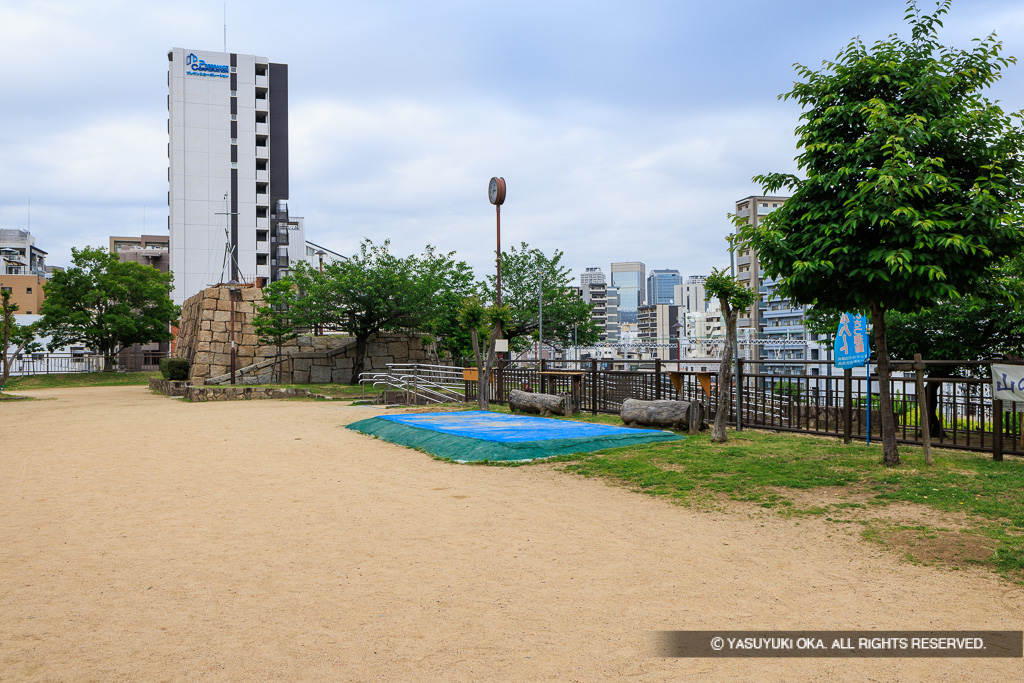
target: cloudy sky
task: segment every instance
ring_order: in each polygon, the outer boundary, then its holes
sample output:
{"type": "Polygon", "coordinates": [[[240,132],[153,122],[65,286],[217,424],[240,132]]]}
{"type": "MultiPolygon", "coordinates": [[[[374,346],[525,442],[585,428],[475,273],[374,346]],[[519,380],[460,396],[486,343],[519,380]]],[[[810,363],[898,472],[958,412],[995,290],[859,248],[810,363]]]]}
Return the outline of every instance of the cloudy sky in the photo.
{"type": "MultiPolygon", "coordinates": [[[[855,35],[871,42],[897,30],[907,36],[903,0],[693,0],[460,2],[456,1],[226,2],[228,51],[260,55],[290,65],[291,213],[306,217],[307,239],[349,255],[363,238],[391,239],[394,252],[417,253],[428,242],[469,262],[480,276],[493,265],[494,212],[485,195],[488,178],[505,176],[509,194],[502,212],[503,246],[524,241],[549,253],[558,248],[573,271],[627,259],[698,275],[729,263],[724,241],[734,200],[759,192],[750,177],[767,171],[794,171],[796,106],[776,99],[792,85],[794,61],[812,66],[832,57],[855,35]]],[[[167,220],[166,52],[171,48],[222,50],[224,6],[220,1],[0,1],[0,227],[29,228],[53,265],[68,265],[71,246],[106,245],[109,234],[165,233],[167,220]]],[[[968,48],[971,39],[996,31],[1010,55],[1024,56],[1024,4],[1017,0],[955,0],[942,37],[946,43],[968,48]]],[[[1024,109],[1024,65],[1011,68],[993,94],[1008,109],[1024,109]]]]}

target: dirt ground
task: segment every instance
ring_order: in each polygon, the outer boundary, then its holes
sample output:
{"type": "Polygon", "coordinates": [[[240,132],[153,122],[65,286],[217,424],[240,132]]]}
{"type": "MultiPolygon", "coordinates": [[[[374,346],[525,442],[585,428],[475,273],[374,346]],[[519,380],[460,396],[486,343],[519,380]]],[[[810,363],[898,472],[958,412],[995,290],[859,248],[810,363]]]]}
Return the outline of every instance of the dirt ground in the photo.
{"type": "Polygon", "coordinates": [[[343,425],[379,411],[334,402],[270,401],[190,404],[149,393],[143,386],[27,392],[43,400],[0,403],[0,681],[482,680],[1022,680],[1022,660],[944,659],[660,659],[649,655],[645,633],[657,630],[827,629],[1023,629],[1024,591],[987,573],[914,566],[825,522],[693,510],[543,466],[504,468],[450,464],[346,430],[343,425]]]}

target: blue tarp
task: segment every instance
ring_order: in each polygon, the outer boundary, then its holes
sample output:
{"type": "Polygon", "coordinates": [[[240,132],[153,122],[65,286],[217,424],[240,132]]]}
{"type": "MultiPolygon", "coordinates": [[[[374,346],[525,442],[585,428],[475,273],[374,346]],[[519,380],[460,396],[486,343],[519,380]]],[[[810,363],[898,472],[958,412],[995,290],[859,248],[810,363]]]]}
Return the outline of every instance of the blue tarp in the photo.
{"type": "Polygon", "coordinates": [[[456,412],[411,414],[381,416],[384,419],[434,431],[492,442],[511,443],[570,438],[598,438],[613,435],[648,435],[652,431],[530,416],[514,415],[482,411],[456,412]]]}

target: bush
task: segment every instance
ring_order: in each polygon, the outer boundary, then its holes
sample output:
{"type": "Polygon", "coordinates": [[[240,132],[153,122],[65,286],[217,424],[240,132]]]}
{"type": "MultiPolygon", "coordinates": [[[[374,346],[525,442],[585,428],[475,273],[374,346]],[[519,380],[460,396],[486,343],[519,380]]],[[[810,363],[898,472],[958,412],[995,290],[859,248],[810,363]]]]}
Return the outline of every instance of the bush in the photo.
{"type": "Polygon", "coordinates": [[[159,363],[160,371],[164,379],[171,380],[187,380],[189,373],[189,363],[186,359],[178,358],[161,358],[159,363]]]}

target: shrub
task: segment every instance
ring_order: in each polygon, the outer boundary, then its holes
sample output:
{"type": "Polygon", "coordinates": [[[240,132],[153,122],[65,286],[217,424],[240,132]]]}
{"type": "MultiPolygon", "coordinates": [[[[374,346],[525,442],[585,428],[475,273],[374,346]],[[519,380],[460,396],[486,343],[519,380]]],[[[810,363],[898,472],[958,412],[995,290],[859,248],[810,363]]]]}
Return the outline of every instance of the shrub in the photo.
{"type": "Polygon", "coordinates": [[[161,358],[159,363],[160,371],[164,379],[171,380],[187,380],[189,373],[189,361],[182,358],[161,358]]]}

